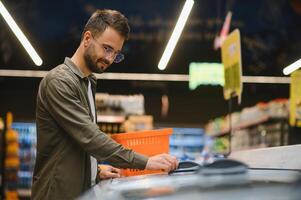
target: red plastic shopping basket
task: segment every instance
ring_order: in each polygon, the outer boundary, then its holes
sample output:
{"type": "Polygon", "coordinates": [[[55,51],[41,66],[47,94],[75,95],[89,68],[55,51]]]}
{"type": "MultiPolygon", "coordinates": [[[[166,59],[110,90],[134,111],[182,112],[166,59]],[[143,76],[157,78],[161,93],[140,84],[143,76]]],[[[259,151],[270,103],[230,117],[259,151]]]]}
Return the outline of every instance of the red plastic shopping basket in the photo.
{"type": "MultiPolygon", "coordinates": [[[[116,134],[111,135],[112,139],[119,143],[125,147],[133,150],[144,155],[151,156],[163,153],[169,153],[169,137],[172,133],[172,128],[167,129],[149,130],[141,131],[116,134]]],[[[142,175],[147,174],[162,173],[162,171],[154,170],[141,170],[129,169],[125,169],[121,171],[123,176],[129,176],[142,175]]]]}

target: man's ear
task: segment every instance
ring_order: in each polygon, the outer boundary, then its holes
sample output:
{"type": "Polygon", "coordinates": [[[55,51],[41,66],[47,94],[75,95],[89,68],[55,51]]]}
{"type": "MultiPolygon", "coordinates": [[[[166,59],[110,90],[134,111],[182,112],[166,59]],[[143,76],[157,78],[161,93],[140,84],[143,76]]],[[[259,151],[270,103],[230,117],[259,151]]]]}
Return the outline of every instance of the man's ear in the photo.
{"type": "Polygon", "coordinates": [[[83,41],[84,47],[88,47],[89,44],[92,38],[92,33],[90,31],[86,31],[83,36],[83,41]]]}

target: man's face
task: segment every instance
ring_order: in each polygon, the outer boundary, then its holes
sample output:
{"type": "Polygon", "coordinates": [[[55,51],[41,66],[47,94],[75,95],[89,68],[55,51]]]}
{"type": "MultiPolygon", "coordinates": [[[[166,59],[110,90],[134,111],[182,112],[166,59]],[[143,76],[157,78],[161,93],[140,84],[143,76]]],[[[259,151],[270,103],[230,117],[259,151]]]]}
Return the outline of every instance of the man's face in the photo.
{"type": "Polygon", "coordinates": [[[100,35],[96,37],[91,34],[86,35],[84,39],[87,44],[87,45],[84,52],[84,60],[89,70],[94,73],[103,73],[113,62],[115,58],[117,53],[121,51],[124,41],[124,39],[117,31],[110,27],[107,27],[105,31],[100,35]]]}

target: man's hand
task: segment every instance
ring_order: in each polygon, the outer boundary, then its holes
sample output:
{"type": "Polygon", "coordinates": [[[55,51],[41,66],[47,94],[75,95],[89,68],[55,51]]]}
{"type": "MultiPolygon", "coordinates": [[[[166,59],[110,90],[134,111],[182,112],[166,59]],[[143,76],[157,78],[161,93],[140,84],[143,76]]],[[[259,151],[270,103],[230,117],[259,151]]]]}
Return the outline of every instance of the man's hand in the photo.
{"type": "Polygon", "coordinates": [[[166,172],[168,172],[172,170],[175,170],[178,166],[178,162],[176,158],[177,157],[172,156],[168,154],[158,154],[160,155],[156,155],[149,158],[145,169],[150,170],[162,170],[166,172]]]}
{"type": "Polygon", "coordinates": [[[118,178],[122,177],[121,176],[120,171],[121,173],[120,169],[114,167],[109,165],[98,165],[99,171],[100,171],[99,174],[100,179],[118,178]]]}

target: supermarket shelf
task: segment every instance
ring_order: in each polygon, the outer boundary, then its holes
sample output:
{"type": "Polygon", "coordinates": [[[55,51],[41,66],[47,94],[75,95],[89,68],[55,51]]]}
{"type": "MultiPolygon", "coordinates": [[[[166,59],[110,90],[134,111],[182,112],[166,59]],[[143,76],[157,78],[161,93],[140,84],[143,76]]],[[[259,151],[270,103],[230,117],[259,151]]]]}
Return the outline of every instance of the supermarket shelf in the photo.
{"type": "MultiPolygon", "coordinates": [[[[263,116],[261,117],[251,121],[243,122],[238,125],[232,127],[232,131],[233,131],[246,128],[262,123],[266,122],[270,119],[272,119],[268,116],[263,116]]],[[[229,129],[225,129],[227,130],[224,130],[220,132],[211,134],[209,133],[208,135],[213,137],[217,137],[224,136],[228,134],[229,134],[230,130],[229,129]]]]}
{"type": "Polygon", "coordinates": [[[31,195],[31,190],[29,189],[18,189],[17,191],[19,196],[22,197],[30,197],[31,195]]]}
{"type": "Polygon", "coordinates": [[[4,124],[1,118],[0,119],[0,130],[1,132],[4,128],[4,124]]]}
{"type": "Polygon", "coordinates": [[[97,115],[97,123],[102,123],[100,122],[109,123],[121,123],[125,121],[125,116],[121,116],[107,115],[97,115]]]}

